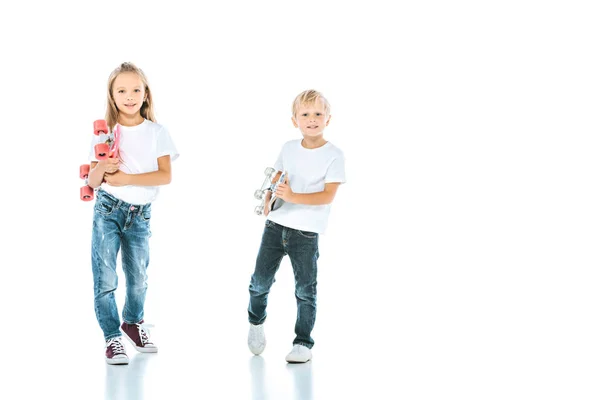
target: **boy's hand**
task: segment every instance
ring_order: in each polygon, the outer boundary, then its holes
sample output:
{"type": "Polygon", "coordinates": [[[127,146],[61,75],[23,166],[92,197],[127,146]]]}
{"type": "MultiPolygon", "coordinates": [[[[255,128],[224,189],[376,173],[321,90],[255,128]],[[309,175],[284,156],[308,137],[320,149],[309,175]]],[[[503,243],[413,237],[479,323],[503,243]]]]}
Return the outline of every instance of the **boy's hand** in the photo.
{"type": "Polygon", "coordinates": [[[269,212],[270,212],[269,205],[270,200],[272,195],[270,191],[267,191],[265,195],[265,198],[263,214],[266,216],[268,216],[269,212]]]}
{"type": "Polygon", "coordinates": [[[104,176],[105,181],[110,185],[113,186],[124,186],[129,184],[130,175],[123,172],[119,170],[117,170],[117,171],[111,174],[106,173],[104,176]]]}
{"type": "Polygon", "coordinates": [[[275,193],[277,197],[287,202],[291,202],[292,199],[294,195],[289,184],[288,176],[286,176],[284,182],[278,184],[277,188],[275,193]]]}
{"type": "Polygon", "coordinates": [[[106,158],[108,159],[98,161],[102,168],[104,168],[104,172],[107,173],[111,174],[119,170],[119,164],[120,162],[118,158],[106,158]]]}

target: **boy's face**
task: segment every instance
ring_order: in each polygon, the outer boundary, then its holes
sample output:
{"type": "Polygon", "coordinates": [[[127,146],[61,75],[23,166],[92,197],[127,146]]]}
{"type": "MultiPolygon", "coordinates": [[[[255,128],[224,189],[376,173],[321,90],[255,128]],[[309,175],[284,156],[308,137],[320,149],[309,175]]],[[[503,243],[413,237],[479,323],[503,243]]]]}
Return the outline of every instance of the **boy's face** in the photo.
{"type": "Polygon", "coordinates": [[[321,136],[326,126],[329,124],[330,116],[326,114],[325,108],[322,100],[320,99],[312,104],[301,104],[298,108],[295,117],[292,117],[292,121],[295,127],[299,128],[304,136],[312,138],[321,136]]]}
{"type": "Polygon", "coordinates": [[[115,79],[112,86],[112,94],[119,112],[132,116],[137,114],[140,110],[146,97],[144,85],[140,78],[136,73],[130,72],[122,72],[115,79]]]}

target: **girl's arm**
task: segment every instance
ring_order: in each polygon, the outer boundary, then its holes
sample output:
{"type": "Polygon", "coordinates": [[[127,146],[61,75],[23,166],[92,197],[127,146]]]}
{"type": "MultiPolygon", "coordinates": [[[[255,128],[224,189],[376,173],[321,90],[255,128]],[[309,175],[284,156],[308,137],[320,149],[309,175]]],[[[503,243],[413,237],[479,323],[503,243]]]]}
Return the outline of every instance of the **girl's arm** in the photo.
{"type": "Polygon", "coordinates": [[[104,178],[109,185],[116,186],[134,185],[141,186],[152,186],[165,185],[171,183],[171,163],[170,154],[157,158],[158,164],[158,170],[152,172],[137,174],[127,174],[120,170],[112,174],[105,174],[104,178]]]}
{"type": "Polygon", "coordinates": [[[91,162],[90,171],[88,174],[88,185],[93,188],[99,187],[102,183],[105,174],[114,172],[118,170],[119,166],[119,159],[110,158],[97,162],[91,162]]]}

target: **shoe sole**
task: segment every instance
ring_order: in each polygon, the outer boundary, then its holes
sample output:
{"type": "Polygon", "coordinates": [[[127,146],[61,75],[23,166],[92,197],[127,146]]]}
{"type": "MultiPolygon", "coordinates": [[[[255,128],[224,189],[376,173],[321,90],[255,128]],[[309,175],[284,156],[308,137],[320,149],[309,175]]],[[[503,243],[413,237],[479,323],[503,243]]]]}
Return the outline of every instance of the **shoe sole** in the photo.
{"type": "Polygon", "coordinates": [[[106,359],[107,364],[112,365],[125,365],[129,363],[129,361],[130,360],[121,358],[119,359],[106,359]]]}
{"type": "Polygon", "coordinates": [[[251,353],[257,356],[263,353],[264,351],[264,349],[260,350],[261,351],[256,351],[256,352],[251,349],[250,348],[251,353]]]}
{"type": "Polygon", "coordinates": [[[309,359],[305,361],[289,360],[286,359],[287,362],[291,364],[300,364],[305,363],[311,360],[312,359],[309,359]]]}
{"type": "Polygon", "coordinates": [[[136,350],[142,353],[157,353],[159,349],[155,348],[145,348],[137,346],[137,344],[121,329],[120,329],[123,334],[124,337],[134,346],[136,350]]]}

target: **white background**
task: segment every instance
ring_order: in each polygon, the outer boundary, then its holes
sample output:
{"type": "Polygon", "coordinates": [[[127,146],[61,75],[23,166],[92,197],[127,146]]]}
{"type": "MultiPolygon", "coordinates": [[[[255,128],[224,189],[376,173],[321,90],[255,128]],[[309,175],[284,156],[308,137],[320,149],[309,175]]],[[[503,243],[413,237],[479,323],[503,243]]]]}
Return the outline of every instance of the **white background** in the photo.
{"type": "MultiPolygon", "coordinates": [[[[115,389],[102,358],[102,336],[94,316],[90,253],[92,204],[79,201],[78,167],[87,160],[93,120],[104,117],[108,75],[123,61],[132,61],[148,74],[159,122],[168,128],[182,156],[173,165],[173,179],[153,205],[150,280],[145,313],[162,350],[152,366],[155,376],[143,384],[147,398],[173,392],[205,394],[211,398],[256,398],[257,376],[248,374],[248,363],[256,363],[246,348],[248,286],[265,218],[254,215],[254,192],[285,141],[301,137],[290,121],[290,106],[295,95],[310,87],[323,92],[332,105],[332,119],[324,137],[345,151],[347,180],[334,200],[328,232],[320,240],[319,293],[312,376],[314,398],[342,398],[352,393],[360,398],[591,399],[600,396],[597,377],[600,371],[599,272],[598,110],[600,105],[599,14],[592,1],[414,2],[311,2],[223,2],[191,8],[182,2],[99,2],[94,6],[57,1],[5,6],[0,14],[2,149],[1,331],[5,369],[1,391],[19,390],[23,398],[44,392],[58,398],[100,398],[115,389]]],[[[266,398],[288,398],[293,390],[283,359],[291,347],[295,309],[291,265],[284,260],[269,300],[266,398]]],[[[122,279],[117,298],[121,308],[124,284],[122,279]]]]}

